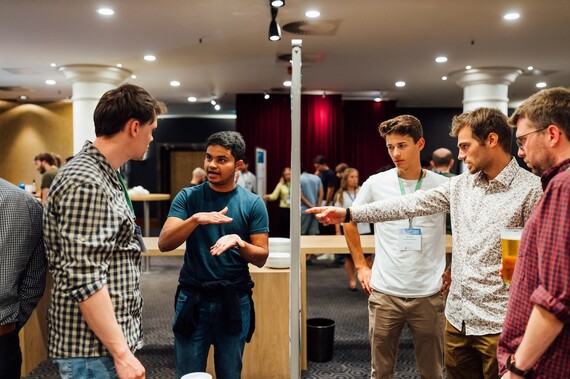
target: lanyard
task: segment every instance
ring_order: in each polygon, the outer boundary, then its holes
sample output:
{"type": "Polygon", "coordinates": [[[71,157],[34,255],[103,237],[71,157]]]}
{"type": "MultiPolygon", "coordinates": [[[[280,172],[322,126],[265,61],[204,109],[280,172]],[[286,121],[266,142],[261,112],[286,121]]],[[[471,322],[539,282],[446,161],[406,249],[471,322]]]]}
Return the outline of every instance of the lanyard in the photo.
{"type": "Polygon", "coordinates": [[[131,200],[129,196],[124,182],[122,176],[119,171],[116,171],[118,179],[120,183],[127,202],[134,216],[134,209],[131,200]]]}
{"type": "MultiPolygon", "coordinates": [[[[420,175],[415,187],[414,192],[420,189],[421,189],[422,184],[423,180],[423,168],[420,172],[420,175]]],[[[399,176],[397,173],[401,195],[406,195],[405,187],[404,186],[403,181],[399,176]]],[[[414,218],[409,218],[409,227],[412,228],[412,219],[414,218]]]]}

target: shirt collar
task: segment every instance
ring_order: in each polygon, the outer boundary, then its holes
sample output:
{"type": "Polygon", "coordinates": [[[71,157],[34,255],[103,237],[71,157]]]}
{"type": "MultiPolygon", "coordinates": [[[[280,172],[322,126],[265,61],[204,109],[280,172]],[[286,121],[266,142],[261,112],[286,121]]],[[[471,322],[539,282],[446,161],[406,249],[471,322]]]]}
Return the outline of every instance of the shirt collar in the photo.
{"type": "Polygon", "coordinates": [[[570,159],[567,159],[554,166],[542,174],[541,179],[543,190],[545,190],[551,180],[558,174],[570,168],[570,159]]]}
{"type": "Polygon", "coordinates": [[[515,178],[520,167],[513,156],[510,161],[501,171],[495,178],[489,181],[486,177],[482,170],[475,175],[474,182],[475,185],[484,186],[497,186],[507,188],[514,179],[515,178]]]}
{"type": "Polygon", "coordinates": [[[99,151],[97,147],[95,147],[91,141],[86,141],[83,146],[82,151],[92,156],[96,160],[100,167],[103,172],[107,173],[110,179],[117,188],[123,189],[118,179],[117,174],[117,170],[115,170],[105,156],[99,151]]]}

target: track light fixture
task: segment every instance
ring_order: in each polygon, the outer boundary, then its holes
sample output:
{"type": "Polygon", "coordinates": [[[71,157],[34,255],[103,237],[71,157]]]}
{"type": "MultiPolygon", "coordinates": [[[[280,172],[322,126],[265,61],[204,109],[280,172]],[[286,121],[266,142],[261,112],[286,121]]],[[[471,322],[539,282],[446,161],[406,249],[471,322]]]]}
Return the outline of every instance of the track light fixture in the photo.
{"type": "Polygon", "coordinates": [[[281,7],[285,5],[285,0],[269,0],[270,4],[273,7],[277,7],[275,8],[281,7]]]}
{"type": "Polygon", "coordinates": [[[277,12],[278,12],[278,8],[271,6],[271,16],[272,18],[269,27],[268,37],[270,41],[279,41],[281,38],[281,30],[276,20],[277,12]]]}

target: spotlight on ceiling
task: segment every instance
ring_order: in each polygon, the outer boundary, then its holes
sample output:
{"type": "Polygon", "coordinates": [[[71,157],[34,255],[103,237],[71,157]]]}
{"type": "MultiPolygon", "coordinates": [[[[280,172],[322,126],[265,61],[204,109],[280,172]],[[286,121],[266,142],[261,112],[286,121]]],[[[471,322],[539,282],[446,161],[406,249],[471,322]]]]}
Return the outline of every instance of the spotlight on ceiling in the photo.
{"type": "Polygon", "coordinates": [[[277,22],[276,19],[278,8],[272,7],[271,8],[271,16],[272,18],[269,27],[268,35],[268,39],[271,41],[279,41],[281,38],[281,31],[280,27],[277,22]]]}
{"type": "Polygon", "coordinates": [[[269,0],[270,4],[273,7],[277,7],[275,8],[281,7],[285,5],[285,0],[269,0]]]}
{"type": "Polygon", "coordinates": [[[268,93],[264,93],[264,99],[267,100],[271,97],[270,96],[268,93]]]}

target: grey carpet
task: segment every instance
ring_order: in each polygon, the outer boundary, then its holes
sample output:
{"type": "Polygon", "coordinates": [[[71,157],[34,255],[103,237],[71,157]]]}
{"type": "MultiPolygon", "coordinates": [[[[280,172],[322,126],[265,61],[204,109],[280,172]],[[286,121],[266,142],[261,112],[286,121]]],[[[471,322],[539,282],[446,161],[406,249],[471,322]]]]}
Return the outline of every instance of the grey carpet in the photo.
{"type": "MultiPolygon", "coordinates": [[[[315,261],[314,265],[308,267],[307,274],[308,308],[308,318],[322,317],[335,320],[334,354],[332,360],[322,363],[308,361],[308,370],[303,372],[302,378],[368,378],[370,370],[370,352],[367,334],[367,298],[362,292],[352,292],[348,290],[348,281],[344,269],[328,261],[315,261]]],[[[173,358],[173,337],[170,327],[173,311],[173,296],[175,291],[181,259],[176,257],[153,257],[150,271],[143,273],[141,280],[141,288],[145,301],[143,320],[145,347],[136,354],[147,370],[147,378],[152,379],[175,378],[173,358]]],[[[409,332],[405,329],[400,341],[398,361],[394,378],[402,379],[409,378],[419,378],[413,352],[413,346],[409,332]]],[[[57,379],[58,376],[54,367],[49,361],[45,361],[29,375],[26,379],[57,379]]]]}

